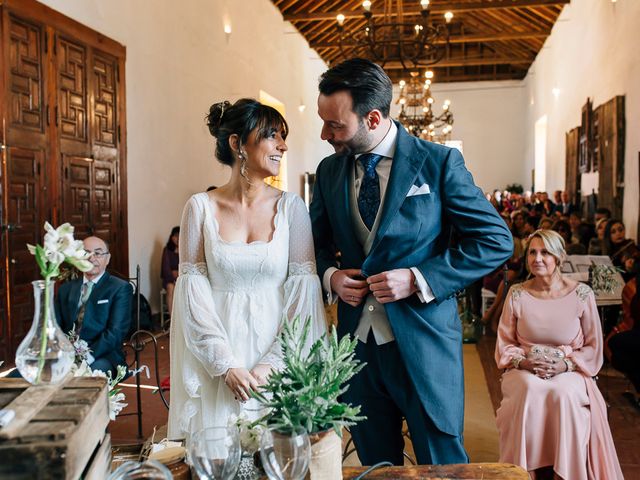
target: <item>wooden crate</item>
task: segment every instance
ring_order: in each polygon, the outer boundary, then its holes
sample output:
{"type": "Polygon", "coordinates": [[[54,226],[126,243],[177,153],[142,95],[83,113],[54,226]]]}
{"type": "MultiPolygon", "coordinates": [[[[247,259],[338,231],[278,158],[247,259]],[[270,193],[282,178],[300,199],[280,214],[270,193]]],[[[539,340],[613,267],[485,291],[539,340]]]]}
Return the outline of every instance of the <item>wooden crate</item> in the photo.
{"type": "Polygon", "coordinates": [[[105,432],[109,422],[107,385],[105,378],[77,377],[69,380],[61,386],[53,387],[45,386],[33,387],[23,380],[0,378],[0,408],[9,408],[16,411],[16,418],[0,432],[0,479],[75,479],[82,478],[103,479],[108,475],[111,455],[110,438],[105,432]]]}

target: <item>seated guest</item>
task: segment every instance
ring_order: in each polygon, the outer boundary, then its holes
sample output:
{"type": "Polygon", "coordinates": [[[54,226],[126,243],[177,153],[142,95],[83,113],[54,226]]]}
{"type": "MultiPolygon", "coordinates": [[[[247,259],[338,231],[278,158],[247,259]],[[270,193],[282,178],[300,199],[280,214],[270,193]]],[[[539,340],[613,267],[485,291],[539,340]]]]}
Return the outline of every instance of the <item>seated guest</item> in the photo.
{"type": "Polygon", "coordinates": [[[90,366],[93,370],[110,371],[115,375],[118,365],[126,365],[122,345],[130,326],[131,314],[132,286],[128,283],[105,272],[110,260],[110,255],[107,243],[98,237],[89,237],[84,240],[84,249],[92,254],[88,260],[95,266],[92,270],[85,272],[82,278],[67,282],[60,286],[55,302],[57,320],[66,334],[74,328],[80,339],[85,340],[91,350],[90,366]]]}
{"type": "Polygon", "coordinates": [[[571,228],[568,222],[564,220],[557,220],[553,225],[552,230],[556,232],[561,236],[564,241],[565,245],[571,244],[571,228]]]}
{"type": "Polygon", "coordinates": [[[598,223],[597,222],[602,219],[608,220],[611,219],[611,212],[609,209],[602,207],[596,209],[594,217],[594,222],[598,223]]]}
{"type": "Polygon", "coordinates": [[[579,230],[580,225],[582,224],[582,220],[579,213],[575,212],[569,214],[568,220],[571,230],[571,243],[580,243],[579,230]]]}
{"type": "Polygon", "coordinates": [[[597,220],[595,228],[596,232],[596,236],[590,239],[588,249],[588,255],[602,255],[603,247],[603,243],[605,230],[608,219],[602,218],[597,220]]]}
{"type": "Polygon", "coordinates": [[[529,238],[524,261],[533,278],[511,288],[506,298],[498,330],[495,358],[499,368],[506,369],[501,386],[503,398],[497,413],[497,421],[500,437],[500,462],[518,464],[539,478],[543,475],[567,480],[623,479],[608,423],[606,405],[594,379],[602,364],[602,333],[593,291],[587,286],[564,277],[559,269],[565,257],[564,241],[556,232],[539,229],[529,238]]]}
{"type": "Polygon", "coordinates": [[[560,193],[560,203],[556,202],[555,209],[558,212],[563,215],[569,215],[573,213],[578,213],[578,208],[574,204],[570,202],[569,194],[566,190],[560,193]]]}
{"type": "Polygon", "coordinates": [[[538,229],[543,229],[548,230],[552,229],[552,228],[554,221],[552,218],[548,217],[542,217],[539,222],[538,225],[538,229]]]}
{"type": "Polygon", "coordinates": [[[175,283],[178,276],[179,260],[179,237],[180,227],[176,225],[171,231],[169,238],[162,252],[162,262],[161,271],[162,285],[166,292],[166,301],[169,314],[172,312],[173,298],[175,283]]]}
{"type": "Polygon", "coordinates": [[[525,214],[522,210],[514,210],[511,214],[512,223],[511,228],[511,232],[514,238],[522,239],[527,237],[532,231],[531,226],[527,221],[525,214]]]}
{"type": "Polygon", "coordinates": [[[625,373],[633,385],[635,390],[634,403],[640,407],[640,293],[637,288],[640,276],[636,276],[625,285],[622,292],[622,321],[614,328],[605,341],[605,354],[616,369],[625,373]]]}
{"type": "Polygon", "coordinates": [[[534,208],[541,216],[551,216],[555,210],[555,205],[549,198],[547,192],[539,192],[537,196],[538,198],[538,202],[534,208]]]}
{"type": "Polygon", "coordinates": [[[613,219],[607,222],[604,233],[602,254],[610,257],[614,266],[620,267],[623,271],[622,275],[626,283],[632,278],[634,273],[633,267],[636,260],[640,259],[640,251],[633,240],[625,238],[626,231],[625,226],[620,220],[613,219]]]}
{"type": "MultiPolygon", "coordinates": [[[[500,317],[503,309],[506,293],[512,285],[523,282],[526,278],[528,273],[524,265],[522,257],[517,261],[513,261],[514,256],[511,261],[507,264],[508,268],[506,274],[506,283],[504,270],[499,277],[500,282],[495,282],[495,277],[491,278],[495,283],[496,289],[494,292],[496,296],[491,306],[482,316],[481,321],[490,328],[493,333],[497,332],[500,317]]],[[[485,289],[488,287],[483,285],[485,289]]]]}
{"type": "Polygon", "coordinates": [[[593,224],[585,222],[581,222],[577,230],[577,235],[579,242],[584,248],[584,254],[588,253],[588,249],[592,239],[596,236],[595,228],[593,224]]]}

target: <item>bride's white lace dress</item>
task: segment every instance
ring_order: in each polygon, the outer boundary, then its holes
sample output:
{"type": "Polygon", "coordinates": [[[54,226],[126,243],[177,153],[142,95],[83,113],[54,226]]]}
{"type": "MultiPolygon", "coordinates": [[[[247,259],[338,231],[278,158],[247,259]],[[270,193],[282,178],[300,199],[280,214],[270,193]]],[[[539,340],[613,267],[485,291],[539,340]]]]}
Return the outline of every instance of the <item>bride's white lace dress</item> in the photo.
{"type": "Polygon", "coordinates": [[[252,419],[257,415],[255,400],[240,405],[221,377],[229,367],[253,368],[257,363],[266,363],[278,368],[282,366],[281,353],[276,338],[281,321],[299,316],[313,318],[310,340],[318,339],[326,330],[321,288],[316,270],[310,220],[303,201],[295,194],[284,192],[278,202],[274,220],[275,228],[271,240],[248,243],[228,242],[221,238],[212,203],[205,192],[191,197],[184,209],[180,235],[180,270],[175,289],[171,326],[171,383],[168,438],[182,438],[204,427],[226,425],[231,412],[237,414],[244,408],[252,419]]]}

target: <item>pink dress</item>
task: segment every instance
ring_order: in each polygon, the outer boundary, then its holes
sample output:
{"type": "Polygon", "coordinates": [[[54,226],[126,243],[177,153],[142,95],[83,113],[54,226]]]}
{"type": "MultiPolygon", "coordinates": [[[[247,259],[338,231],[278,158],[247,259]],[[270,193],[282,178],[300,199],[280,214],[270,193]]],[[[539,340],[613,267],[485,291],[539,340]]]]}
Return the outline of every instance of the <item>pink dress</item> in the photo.
{"type": "Polygon", "coordinates": [[[596,375],[602,364],[603,339],[594,294],[588,286],[580,284],[566,296],[555,299],[537,299],[520,284],[511,287],[506,299],[498,330],[495,360],[499,368],[507,369],[502,378],[502,401],[497,413],[497,424],[500,436],[500,461],[518,465],[529,471],[552,465],[556,474],[566,480],[610,480],[623,479],[608,423],[605,402],[592,377],[596,375]],[[547,381],[526,370],[512,368],[511,361],[514,356],[526,356],[531,347],[536,344],[553,346],[564,351],[566,358],[574,362],[577,371],[558,374],[547,381]]]}

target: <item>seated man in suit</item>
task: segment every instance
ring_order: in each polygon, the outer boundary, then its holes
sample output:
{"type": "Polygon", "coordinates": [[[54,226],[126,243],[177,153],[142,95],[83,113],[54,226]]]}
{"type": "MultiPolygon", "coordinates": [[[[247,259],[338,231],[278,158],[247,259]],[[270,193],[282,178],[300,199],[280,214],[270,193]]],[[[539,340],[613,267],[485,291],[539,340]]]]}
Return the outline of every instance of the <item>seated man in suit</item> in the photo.
{"type": "Polygon", "coordinates": [[[565,190],[561,192],[561,202],[556,204],[555,211],[567,216],[573,213],[579,213],[577,206],[570,201],[570,197],[569,192],[565,190]]]}
{"type": "Polygon", "coordinates": [[[85,340],[91,350],[90,366],[93,370],[110,371],[115,376],[118,365],[125,365],[125,358],[122,349],[122,343],[129,329],[131,318],[132,287],[129,283],[113,276],[105,271],[110,261],[110,255],[107,243],[100,238],[91,236],[84,240],[84,249],[92,254],[89,259],[95,267],[86,273],[81,278],[61,284],[55,303],[57,320],[66,334],[74,328],[80,339],[85,340]]]}

